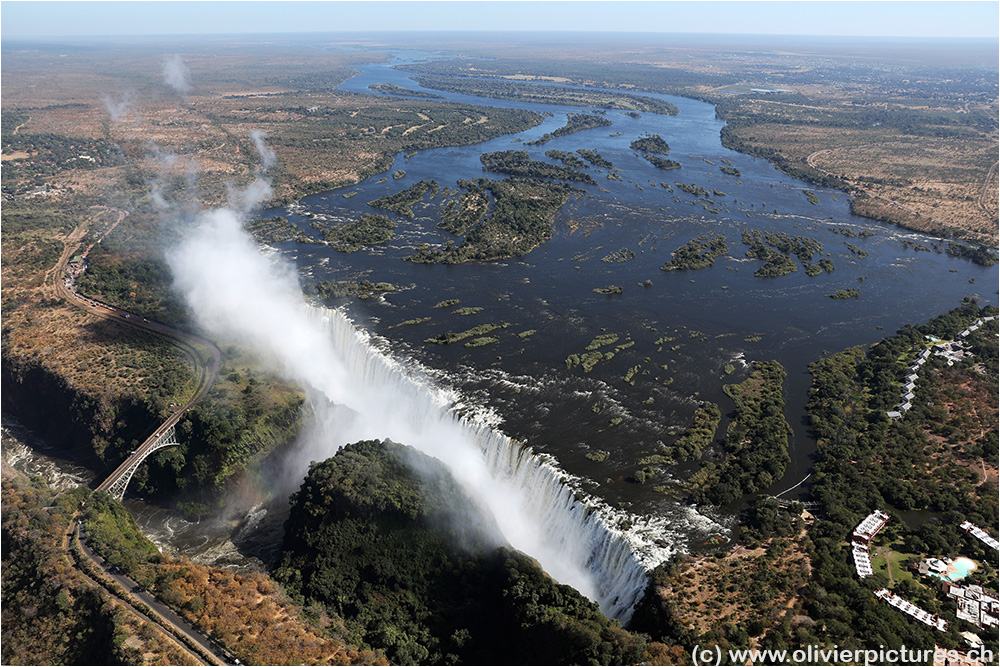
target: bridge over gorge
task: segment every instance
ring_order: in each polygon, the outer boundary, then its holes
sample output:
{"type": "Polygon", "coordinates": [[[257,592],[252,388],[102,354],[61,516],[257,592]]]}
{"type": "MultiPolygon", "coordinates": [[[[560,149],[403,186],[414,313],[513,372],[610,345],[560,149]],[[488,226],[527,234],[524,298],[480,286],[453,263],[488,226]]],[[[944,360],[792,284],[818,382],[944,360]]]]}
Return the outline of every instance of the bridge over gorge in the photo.
{"type": "MultiPolygon", "coordinates": [[[[180,350],[191,362],[199,374],[197,386],[191,399],[178,409],[96,489],[105,491],[121,500],[128,484],[138,467],[149,455],[162,448],[179,445],[176,436],[175,425],[186,411],[202,399],[211,388],[221,367],[221,355],[217,347],[207,339],[121,309],[77,292],[76,282],[79,272],[67,272],[68,261],[77,251],[85,234],[86,224],[81,224],[71,235],[54,269],[47,273],[45,285],[59,297],[94,316],[163,337],[180,350]]],[[[118,219],[101,237],[87,248],[83,257],[126,217],[127,212],[115,209],[118,213],[118,219]]]]}
{"type": "Polygon", "coordinates": [[[138,448],[103,482],[97,487],[97,491],[105,491],[119,500],[123,499],[126,488],[134,473],[147,457],[156,451],[171,446],[176,446],[180,444],[177,439],[175,426],[180,414],[176,414],[163,425],[138,448]]]}
{"type": "Polygon", "coordinates": [[[212,344],[199,337],[187,334],[158,323],[147,323],[146,327],[162,333],[170,332],[172,340],[192,361],[200,371],[198,386],[194,395],[188,402],[179,408],[148,438],[103,482],[95,490],[107,492],[122,501],[128,484],[135,472],[148,456],[163,448],[180,445],[176,432],[176,425],[183,415],[206,395],[212,386],[221,366],[221,356],[217,348],[212,344]],[[194,343],[199,343],[208,347],[207,359],[194,343]]]}
{"type": "Polygon", "coordinates": [[[200,371],[198,383],[194,396],[185,404],[178,409],[109,476],[96,490],[107,492],[122,501],[128,484],[137,469],[149,455],[163,448],[180,445],[176,433],[176,424],[186,412],[206,395],[213,385],[221,366],[221,354],[215,346],[204,339],[155,322],[144,321],[140,327],[168,336],[174,344],[186,354],[200,371]],[[208,348],[207,355],[203,354],[204,347],[208,348]]]}

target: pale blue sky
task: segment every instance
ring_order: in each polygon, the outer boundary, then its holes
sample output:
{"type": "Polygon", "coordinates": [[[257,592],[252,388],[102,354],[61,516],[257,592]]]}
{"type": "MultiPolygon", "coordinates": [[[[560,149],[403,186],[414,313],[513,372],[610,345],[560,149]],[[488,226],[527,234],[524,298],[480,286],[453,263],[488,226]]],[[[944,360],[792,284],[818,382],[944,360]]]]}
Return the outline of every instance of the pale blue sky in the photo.
{"type": "Polygon", "coordinates": [[[20,0],[5,0],[0,3],[0,34],[3,38],[59,36],[216,34],[403,30],[563,30],[769,34],[998,38],[1000,3],[995,1],[785,2],[593,1],[527,1],[483,2],[355,1],[333,2],[319,0],[303,2],[242,1],[214,2],[182,1],[105,2],[20,0]]]}

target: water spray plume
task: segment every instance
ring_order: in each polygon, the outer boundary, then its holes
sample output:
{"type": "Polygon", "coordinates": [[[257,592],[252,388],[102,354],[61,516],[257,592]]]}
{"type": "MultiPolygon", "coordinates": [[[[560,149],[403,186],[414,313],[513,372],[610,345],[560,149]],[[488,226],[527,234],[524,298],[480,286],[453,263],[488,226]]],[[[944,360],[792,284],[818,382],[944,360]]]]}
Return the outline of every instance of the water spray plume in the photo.
{"type": "Polygon", "coordinates": [[[186,96],[191,90],[191,76],[190,71],[183,61],[180,55],[174,55],[164,60],[162,68],[163,79],[166,85],[182,96],[186,96]]]}
{"type": "Polygon", "coordinates": [[[258,153],[262,160],[262,168],[265,170],[269,169],[276,161],[276,156],[273,150],[268,147],[264,142],[267,135],[264,131],[254,130],[250,134],[252,140],[258,153]]]}
{"type": "Polygon", "coordinates": [[[474,498],[491,512],[508,543],[535,558],[549,574],[600,603],[604,613],[624,621],[644,588],[646,567],[631,549],[628,541],[562,481],[564,474],[532,451],[474,418],[459,416],[451,408],[456,397],[433,383],[417,368],[382,352],[340,312],[311,307],[304,301],[295,268],[278,256],[264,256],[242,227],[248,204],[263,189],[259,181],[242,190],[232,190],[239,207],[199,211],[179,242],[166,254],[177,288],[209,335],[246,344],[284,376],[308,389],[316,418],[300,440],[296,454],[288,460],[291,476],[298,484],[310,461],[326,459],[347,443],[365,439],[393,439],[441,460],[474,498]]]}
{"type": "Polygon", "coordinates": [[[127,91],[116,97],[106,93],[102,93],[100,97],[112,121],[117,123],[121,120],[130,112],[132,112],[132,93],[127,91]]]}

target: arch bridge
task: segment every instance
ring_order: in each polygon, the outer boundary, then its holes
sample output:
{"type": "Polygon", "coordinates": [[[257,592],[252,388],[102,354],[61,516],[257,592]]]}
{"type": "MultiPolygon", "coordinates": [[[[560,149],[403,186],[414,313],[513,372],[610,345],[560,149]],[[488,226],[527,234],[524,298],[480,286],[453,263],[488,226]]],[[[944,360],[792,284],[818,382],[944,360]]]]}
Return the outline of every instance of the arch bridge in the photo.
{"type": "Polygon", "coordinates": [[[182,444],[177,440],[175,427],[176,417],[164,425],[137,449],[103,482],[97,487],[97,491],[105,491],[120,501],[124,496],[127,486],[135,472],[148,456],[161,449],[172,446],[178,446],[182,444]]]}

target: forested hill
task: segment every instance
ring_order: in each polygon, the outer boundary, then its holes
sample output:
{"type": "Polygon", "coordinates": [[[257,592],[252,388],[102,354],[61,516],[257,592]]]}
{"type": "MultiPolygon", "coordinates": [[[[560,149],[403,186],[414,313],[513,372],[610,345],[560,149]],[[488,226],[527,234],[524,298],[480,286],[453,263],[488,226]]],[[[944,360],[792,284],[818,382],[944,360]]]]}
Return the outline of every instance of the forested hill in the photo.
{"type": "Polygon", "coordinates": [[[597,606],[570,587],[553,582],[530,558],[498,543],[492,519],[484,519],[448,471],[436,460],[392,442],[367,441],[349,445],[325,462],[313,465],[299,492],[293,495],[281,560],[275,575],[301,603],[324,605],[329,613],[344,618],[352,640],[385,649],[393,664],[634,664],[654,659],[666,651],[662,644],[647,645],[644,637],[627,632],[601,614],[597,606]]]}

